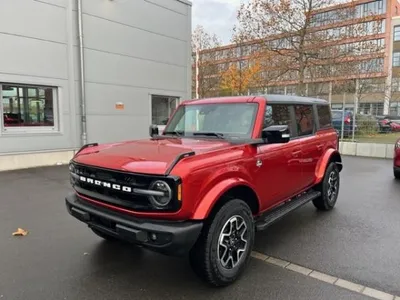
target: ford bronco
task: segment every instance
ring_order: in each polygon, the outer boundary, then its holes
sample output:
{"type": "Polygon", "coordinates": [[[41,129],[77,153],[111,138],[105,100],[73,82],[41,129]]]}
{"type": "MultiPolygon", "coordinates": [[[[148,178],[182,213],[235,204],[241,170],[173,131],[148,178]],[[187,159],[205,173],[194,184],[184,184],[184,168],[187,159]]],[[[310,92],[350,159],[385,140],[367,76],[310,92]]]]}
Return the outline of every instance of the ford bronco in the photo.
{"type": "Polygon", "coordinates": [[[339,142],[337,130],[333,129],[330,106],[325,100],[302,97],[277,95],[214,98],[186,101],[180,104],[169,120],[163,132],[159,134],[157,126],[149,126],[150,139],[104,144],[93,143],[83,146],[72,159],[69,166],[71,182],[73,190],[66,198],[67,211],[77,219],[87,224],[94,233],[107,240],[133,243],[166,255],[187,256],[196,274],[214,286],[225,286],[235,281],[243,272],[250,258],[256,231],[265,230],[268,226],[304,204],[312,202],[318,210],[329,211],[335,206],[339,191],[339,175],[342,168],[342,160],[338,148],[339,142]]]}

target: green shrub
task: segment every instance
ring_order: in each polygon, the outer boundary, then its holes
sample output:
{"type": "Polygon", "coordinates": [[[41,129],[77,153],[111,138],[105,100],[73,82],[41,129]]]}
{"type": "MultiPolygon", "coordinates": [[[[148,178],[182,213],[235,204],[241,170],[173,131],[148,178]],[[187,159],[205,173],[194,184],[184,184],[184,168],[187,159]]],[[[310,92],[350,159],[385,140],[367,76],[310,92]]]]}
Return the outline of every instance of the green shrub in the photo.
{"type": "Polygon", "coordinates": [[[357,130],[356,135],[359,136],[374,135],[378,133],[379,131],[379,127],[377,119],[374,117],[369,115],[365,115],[357,114],[356,116],[356,120],[357,130]]]}

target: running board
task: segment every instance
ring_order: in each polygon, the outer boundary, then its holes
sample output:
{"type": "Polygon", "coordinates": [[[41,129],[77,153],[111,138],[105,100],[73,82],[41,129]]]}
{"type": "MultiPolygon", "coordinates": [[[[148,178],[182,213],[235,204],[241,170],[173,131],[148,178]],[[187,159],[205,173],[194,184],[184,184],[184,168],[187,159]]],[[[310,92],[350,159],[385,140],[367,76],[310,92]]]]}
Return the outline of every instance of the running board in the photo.
{"type": "Polygon", "coordinates": [[[255,225],[258,232],[264,230],[273,223],[293,211],[307,203],[317,198],[321,195],[321,192],[312,190],[300,196],[298,196],[287,202],[268,212],[263,215],[256,221],[255,225]]]}

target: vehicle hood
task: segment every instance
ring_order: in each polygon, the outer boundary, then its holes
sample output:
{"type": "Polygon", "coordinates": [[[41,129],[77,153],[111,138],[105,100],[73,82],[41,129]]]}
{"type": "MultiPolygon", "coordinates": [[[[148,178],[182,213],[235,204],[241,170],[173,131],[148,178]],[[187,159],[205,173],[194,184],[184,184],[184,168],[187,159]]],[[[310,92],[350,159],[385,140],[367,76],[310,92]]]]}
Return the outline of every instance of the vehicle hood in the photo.
{"type": "Polygon", "coordinates": [[[121,170],[131,172],[151,174],[164,174],[177,157],[181,154],[192,151],[198,154],[231,146],[229,142],[222,140],[207,140],[174,138],[168,139],[163,138],[158,140],[154,139],[141,140],[109,144],[101,144],[97,146],[90,147],[83,150],[75,156],[74,161],[78,163],[111,169],[121,170]]]}

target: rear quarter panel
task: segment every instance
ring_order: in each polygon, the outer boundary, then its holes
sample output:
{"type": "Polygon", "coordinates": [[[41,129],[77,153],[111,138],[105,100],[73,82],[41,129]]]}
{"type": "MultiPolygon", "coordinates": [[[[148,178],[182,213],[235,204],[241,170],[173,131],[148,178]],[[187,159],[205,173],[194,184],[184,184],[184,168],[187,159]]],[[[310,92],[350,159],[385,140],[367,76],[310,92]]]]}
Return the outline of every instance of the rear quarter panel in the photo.
{"type": "MultiPolygon", "coordinates": [[[[394,157],[393,162],[395,167],[400,167],[400,147],[397,147],[397,150],[395,146],[394,153],[394,157]]],[[[398,139],[396,143],[398,144],[400,143],[400,139],[398,139]]]]}
{"type": "Polygon", "coordinates": [[[334,128],[328,129],[322,129],[317,132],[316,137],[320,142],[323,146],[316,168],[315,173],[315,177],[314,184],[318,184],[322,179],[325,173],[326,168],[330,159],[332,155],[336,153],[340,155],[339,150],[339,145],[338,136],[334,128]]]}

